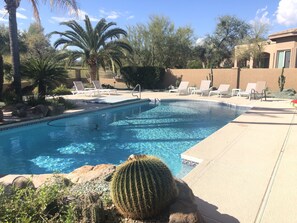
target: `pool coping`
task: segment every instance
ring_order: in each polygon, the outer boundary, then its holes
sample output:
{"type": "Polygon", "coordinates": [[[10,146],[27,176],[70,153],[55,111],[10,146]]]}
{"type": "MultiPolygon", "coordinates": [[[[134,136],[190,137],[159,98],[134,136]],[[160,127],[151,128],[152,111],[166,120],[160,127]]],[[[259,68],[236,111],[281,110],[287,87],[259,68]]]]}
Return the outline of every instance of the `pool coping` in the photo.
{"type": "MultiPolygon", "coordinates": [[[[119,102],[111,104],[102,104],[105,107],[93,107],[88,109],[80,110],[75,110],[71,109],[66,111],[67,112],[60,115],[45,117],[35,118],[30,120],[26,120],[14,123],[11,123],[0,126],[0,132],[3,131],[10,129],[36,124],[50,121],[55,120],[57,120],[70,117],[72,116],[84,114],[96,111],[103,111],[109,109],[116,108],[122,106],[126,106],[135,104],[142,103],[149,101],[149,99],[141,99],[137,100],[133,100],[121,102],[119,102]]],[[[100,105],[100,104],[96,104],[96,105],[100,105]]]]}

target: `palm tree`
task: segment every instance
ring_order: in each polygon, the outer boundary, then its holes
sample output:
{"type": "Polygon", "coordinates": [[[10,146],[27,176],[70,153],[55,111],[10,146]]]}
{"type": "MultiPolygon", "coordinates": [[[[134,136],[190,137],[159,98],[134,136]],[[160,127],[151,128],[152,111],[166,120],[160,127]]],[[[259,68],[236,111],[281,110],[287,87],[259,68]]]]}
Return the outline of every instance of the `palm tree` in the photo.
{"type": "Polygon", "coordinates": [[[0,99],[2,99],[3,86],[4,82],[4,64],[3,55],[9,53],[9,46],[8,48],[9,40],[9,36],[7,31],[4,26],[1,26],[0,29],[0,99]]]}
{"type": "Polygon", "coordinates": [[[127,32],[120,28],[110,28],[117,24],[113,22],[106,23],[108,22],[104,19],[101,19],[93,28],[88,16],[86,15],[84,20],[85,24],[85,29],[75,21],[73,20],[66,22],[62,22],[61,25],[66,25],[71,29],[64,32],[53,32],[50,34],[58,34],[62,36],[54,44],[55,47],[59,47],[57,46],[62,45],[64,50],[68,47],[75,47],[79,50],[70,51],[69,60],[74,61],[77,59],[81,59],[89,68],[89,72],[91,80],[99,80],[98,71],[100,66],[104,69],[108,66],[114,68],[114,63],[121,67],[122,66],[121,59],[126,58],[126,52],[132,53],[132,49],[130,45],[124,41],[120,40],[121,35],[127,36],[127,32]]]}
{"type": "MultiPolygon", "coordinates": [[[[16,15],[16,11],[20,4],[20,0],[4,0],[5,4],[6,2],[5,8],[7,11],[9,15],[9,30],[10,44],[10,48],[12,60],[13,72],[14,80],[13,82],[16,94],[17,94],[17,98],[20,102],[22,99],[21,86],[20,63],[19,48],[18,41],[17,24],[16,15]]],[[[50,0],[51,6],[53,9],[59,7],[67,7],[77,12],[78,8],[77,7],[76,0],[50,0]]],[[[33,7],[34,12],[34,16],[40,24],[40,19],[37,6],[39,2],[38,0],[29,0],[31,3],[33,7]]],[[[48,0],[42,0],[45,4],[48,0]]]]}
{"type": "Polygon", "coordinates": [[[45,95],[56,87],[60,85],[66,81],[67,76],[67,72],[64,68],[63,64],[59,63],[64,59],[56,55],[42,55],[41,53],[39,57],[34,57],[30,58],[25,62],[21,68],[22,74],[32,82],[32,88],[38,87],[38,97],[43,100],[45,99],[45,95]]]}

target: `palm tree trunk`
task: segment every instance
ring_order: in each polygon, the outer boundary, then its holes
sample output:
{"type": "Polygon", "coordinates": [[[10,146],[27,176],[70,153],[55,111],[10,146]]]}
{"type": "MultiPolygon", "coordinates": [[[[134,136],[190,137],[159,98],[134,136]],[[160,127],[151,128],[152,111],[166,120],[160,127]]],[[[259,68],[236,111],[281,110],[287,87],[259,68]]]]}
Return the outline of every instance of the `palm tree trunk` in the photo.
{"type": "Polygon", "coordinates": [[[0,54],[0,99],[2,99],[3,86],[4,80],[4,72],[3,68],[4,69],[3,65],[4,64],[3,59],[3,58],[2,54],[0,54]]]}
{"type": "Polygon", "coordinates": [[[45,100],[46,90],[46,85],[42,82],[41,81],[38,85],[38,98],[42,100],[45,100]]]}
{"type": "MultiPolygon", "coordinates": [[[[91,81],[90,79],[91,83],[93,80],[96,80],[97,72],[98,68],[97,68],[96,64],[92,64],[94,65],[89,65],[89,69],[90,77],[91,81]]],[[[98,79],[99,81],[99,78],[98,79]]]]}
{"type": "Polygon", "coordinates": [[[18,39],[17,25],[16,14],[16,9],[17,9],[19,5],[19,1],[15,0],[5,0],[6,4],[6,8],[9,14],[9,30],[10,46],[12,61],[13,75],[14,79],[13,83],[16,95],[17,95],[17,100],[20,101],[22,100],[21,85],[20,64],[19,48],[18,39]]]}

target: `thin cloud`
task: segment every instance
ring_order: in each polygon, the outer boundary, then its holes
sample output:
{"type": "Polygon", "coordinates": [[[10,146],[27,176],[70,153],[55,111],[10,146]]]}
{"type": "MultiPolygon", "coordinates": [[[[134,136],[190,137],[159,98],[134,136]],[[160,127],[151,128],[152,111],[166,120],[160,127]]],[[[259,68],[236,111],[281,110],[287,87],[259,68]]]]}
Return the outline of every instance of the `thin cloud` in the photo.
{"type": "Polygon", "coordinates": [[[267,6],[263,8],[257,10],[256,15],[254,19],[250,21],[251,24],[258,23],[270,25],[271,23],[269,16],[268,8],[267,6]]]}
{"type": "Polygon", "coordinates": [[[204,44],[205,40],[205,38],[199,38],[196,40],[196,44],[194,45],[198,46],[202,46],[204,44]]]}
{"type": "MultiPolygon", "coordinates": [[[[8,20],[4,18],[9,15],[8,14],[8,13],[6,9],[2,8],[1,10],[0,8],[0,21],[8,21],[8,20]]],[[[29,18],[25,15],[21,13],[17,12],[16,13],[16,17],[20,19],[27,19],[29,18]]],[[[25,10],[25,9],[21,8],[21,10],[19,8],[18,11],[26,11],[25,10]]]]}
{"type": "Polygon", "coordinates": [[[93,16],[88,15],[89,14],[86,11],[82,10],[79,9],[76,13],[74,10],[70,10],[69,14],[68,12],[69,17],[56,17],[54,16],[48,21],[52,23],[57,22],[63,22],[71,20],[80,20],[80,21],[84,20],[86,15],[90,16],[89,17],[90,21],[93,22],[98,22],[99,20],[99,19],[93,16]]]}
{"type": "Polygon", "coordinates": [[[99,12],[101,17],[108,19],[116,19],[120,17],[121,15],[121,13],[113,10],[114,11],[105,11],[104,9],[100,9],[99,12]]]}
{"type": "Polygon", "coordinates": [[[128,15],[127,20],[134,19],[136,17],[133,15],[130,16],[129,17],[128,15]]]}
{"type": "Polygon", "coordinates": [[[101,18],[103,18],[113,20],[120,18],[126,18],[127,20],[135,18],[134,17],[134,15],[132,15],[128,12],[127,11],[125,12],[116,11],[116,10],[107,11],[103,9],[100,9],[99,12],[101,18]]]}
{"type": "Polygon", "coordinates": [[[295,0],[280,0],[279,3],[278,8],[276,12],[276,17],[277,23],[282,24],[280,25],[290,26],[297,25],[297,16],[296,18],[297,10],[297,1],[295,0]]]}
{"type": "Polygon", "coordinates": [[[6,9],[2,8],[1,10],[0,8],[0,16],[3,17],[7,15],[8,13],[6,9]]]}
{"type": "Polygon", "coordinates": [[[1,17],[0,18],[0,22],[6,22],[4,23],[8,22],[8,20],[1,17]]]}
{"type": "Polygon", "coordinates": [[[16,12],[16,17],[20,19],[28,19],[28,17],[18,12],[16,12]]]}
{"type": "Polygon", "coordinates": [[[24,8],[20,7],[16,10],[23,11],[28,11],[24,8]]]}
{"type": "Polygon", "coordinates": [[[71,18],[67,17],[53,17],[55,16],[51,17],[50,23],[51,21],[51,23],[60,22],[58,23],[62,22],[65,22],[71,20],[71,18]]]}

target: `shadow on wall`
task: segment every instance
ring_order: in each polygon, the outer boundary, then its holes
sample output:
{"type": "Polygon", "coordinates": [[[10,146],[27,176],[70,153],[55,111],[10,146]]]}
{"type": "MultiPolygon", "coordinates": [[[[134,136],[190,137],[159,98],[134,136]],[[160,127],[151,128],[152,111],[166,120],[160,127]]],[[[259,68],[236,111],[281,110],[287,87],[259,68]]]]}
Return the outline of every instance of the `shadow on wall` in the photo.
{"type": "Polygon", "coordinates": [[[210,223],[219,223],[217,222],[224,223],[239,223],[240,221],[234,217],[227,214],[222,214],[219,212],[218,211],[218,207],[203,200],[197,197],[195,197],[195,201],[198,207],[198,209],[203,217],[205,221],[205,222],[210,223]]]}
{"type": "Polygon", "coordinates": [[[175,86],[176,86],[176,83],[180,75],[178,76],[179,75],[174,75],[172,71],[168,68],[165,70],[165,74],[163,82],[163,88],[167,89],[170,85],[175,86]]]}

